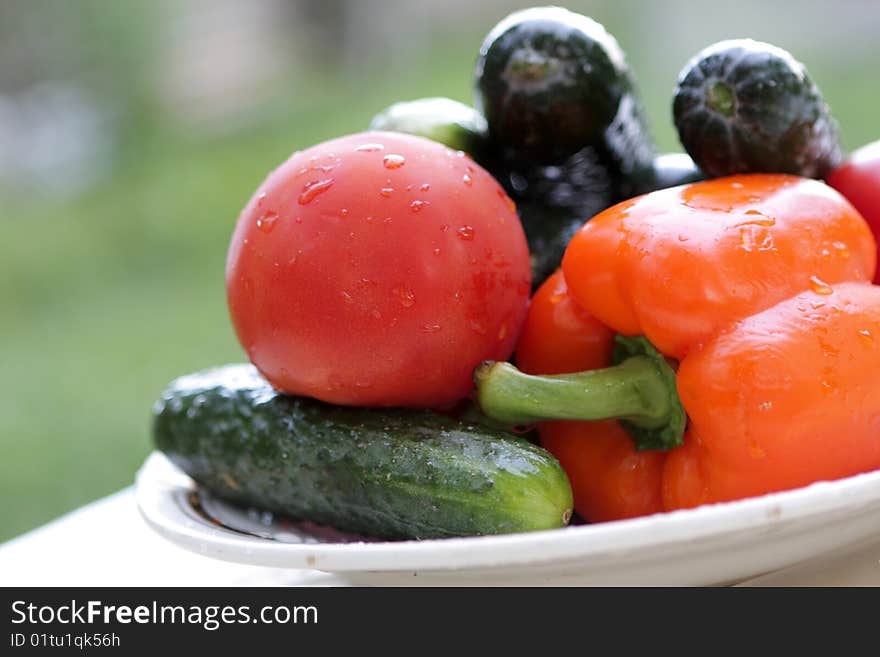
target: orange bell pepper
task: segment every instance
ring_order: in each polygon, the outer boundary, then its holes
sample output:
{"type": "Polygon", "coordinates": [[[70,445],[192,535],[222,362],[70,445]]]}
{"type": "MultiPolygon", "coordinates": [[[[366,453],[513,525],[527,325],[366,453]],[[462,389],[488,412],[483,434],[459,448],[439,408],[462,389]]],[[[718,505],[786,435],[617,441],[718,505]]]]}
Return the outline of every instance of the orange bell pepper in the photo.
{"type": "Polygon", "coordinates": [[[592,521],[602,521],[747,497],[880,468],[880,288],[870,285],[876,266],[875,244],[865,221],[840,195],[821,183],[784,175],[753,175],[724,178],[661,191],[624,202],[592,218],[571,241],[563,261],[564,279],[556,274],[536,293],[517,351],[517,362],[529,375],[506,363],[485,363],[475,373],[476,399],[487,415],[514,424],[551,420],[538,425],[542,442],[558,457],[571,478],[578,513],[592,521]],[[614,332],[616,366],[607,367],[614,332]]]}
{"type": "MultiPolygon", "coordinates": [[[[541,444],[556,456],[568,475],[573,489],[575,507],[579,515],[595,522],[640,516],[662,511],[661,481],[666,451],[636,451],[634,442],[617,421],[609,420],[594,422],[566,421],[547,421],[537,425],[541,444]]],[[[547,279],[535,293],[516,349],[516,364],[522,371],[533,374],[563,374],[611,366],[614,343],[614,332],[577,305],[568,293],[561,269],[547,279]]]]}

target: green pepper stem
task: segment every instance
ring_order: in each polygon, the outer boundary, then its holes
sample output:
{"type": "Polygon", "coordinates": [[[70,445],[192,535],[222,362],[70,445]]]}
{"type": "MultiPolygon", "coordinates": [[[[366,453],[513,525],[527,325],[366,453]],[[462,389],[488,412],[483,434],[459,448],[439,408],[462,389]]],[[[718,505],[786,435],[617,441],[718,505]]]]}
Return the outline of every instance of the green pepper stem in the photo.
{"type": "Polygon", "coordinates": [[[643,338],[622,338],[638,348],[615,366],[570,374],[548,375],[528,375],[506,362],[486,361],[475,369],[476,402],[487,416],[510,425],[524,425],[547,420],[577,420],[586,421],[620,419],[634,438],[638,449],[668,449],[680,444],[686,421],[675,386],[675,373],[662,357],[643,338]]]}
{"type": "Polygon", "coordinates": [[[668,395],[653,363],[647,357],[635,356],[616,366],[571,374],[541,376],[525,374],[509,363],[488,361],[477,368],[475,375],[478,404],[489,417],[514,425],[529,424],[545,420],[590,420],[625,419],[652,427],[662,426],[668,413],[668,395]]]}

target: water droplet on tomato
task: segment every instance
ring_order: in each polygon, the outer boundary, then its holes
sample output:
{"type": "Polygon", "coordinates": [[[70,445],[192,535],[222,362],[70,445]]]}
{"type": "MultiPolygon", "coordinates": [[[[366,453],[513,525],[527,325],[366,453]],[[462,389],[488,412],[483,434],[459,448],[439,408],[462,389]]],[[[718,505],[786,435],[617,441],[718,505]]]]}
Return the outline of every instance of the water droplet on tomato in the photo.
{"type": "Polygon", "coordinates": [[[857,330],[859,337],[862,342],[869,346],[873,344],[873,337],[871,332],[867,329],[857,330]]]}
{"type": "Polygon", "coordinates": [[[827,283],[823,281],[816,276],[810,276],[810,286],[813,292],[817,294],[824,295],[829,295],[833,293],[833,288],[827,283]]]}
{"type": "Polygon", "coordinates": [[[266,192],[261,192],[263,193],[260,193],[257,199],[257,203],[258,207],[263,205],[264,202],[266,197],[266,192]]]}
{"type": "Polygon", "coordinates": [[[333,184],[333,179],[324,179],[322,180],[315,180],[306,184],[298,198],[298,203],[301,205],[306,205],[319,195],[327,191],[333,184]]]}
{"type": "Polygon", "coordinates": [[[835,241],[832,245],[836,251],[838,256],[844,259],[849,259],[850,255],[849,249],[845,243],[839,241],[835,241]]]}
{"type": "Polygon", "coordinates": [[[466,241],[470,241],[474,239],[474,235],[475,231],[474,228],[468,225],[460,227],[457,231],[457,236],[462,240],[466,241]]]}
{"type": "Polygon", "coordinates": [[[345,302],[345,303],[349,304],[353,304],[354,300],[352,296],[346,291],[344,290],[340,292],[340,295],[345,302]]]}
{"type": "Polygon", "coordinates": [[[442,330],[442,326],[439,324],[425,324],[421,326],[421,331],[427,333],[434,333],[442,330]]]}
{"type": "Polygon", "coordinates": [[[469,187],[473,185],[473,181],[471,176],[467,173],[463,175],[462,180],[463,184],[469,187]]]}
{"type": "Polygon", "coordinates": [[[433,253],[436,257],[437,256],[441,255],[441,250],[438,246],[433,249],[433,253]]]}
{"type": "Polygon", "coordinates": [[[403,166],[406,161],[404,156],[397,154],[389,154],[384,156],[383,160],[383,164],[386,169],[397,169],[403,166]]]}
{"type": "Polygon", "coordinates": [[[409,288],[405,286],[393,288],[392,293],[397,297],[399,301],[404,307],[408,308],[413,306],[415,302],[415,296],[413,291],[409,288]]]}
{"type": "Polygon", "coordinates": [[[278,213],[270,211],[262,214],[257,221],[257,226],[262,232],[267,233],[271,232],[278,218],[278,213]]]}
{"type": "Polygon", "coordinates": [[[430,190],[431,186],[429,183],[423,183],[419,188],[419,190],[425,192],[430,190]]]}
{"type": "Polygon", "coordinates": [[[379,190],[379,192],[382,196],[387,198],[391,196],[394,190],[390,187],[384,187],[379,190]]]}
{"type": "Polygon", "coordinates": [[[344,218],[348,216],[350,211],[346,208],[341,208],[339,212],[340,216],[344,218]]]}
{"type": "Polygon", "coordinates": [[[355,151],[360,152],[373,152],[380,151],[384,150],[384,145],[380,143],[368,143],[359,146],[354,149],[355,151]]]}
{"type": "Polygon", "coordinates": [[[481,321],[473,319],[469,321],[469,326],[471,330],[480,335],[485,335],[486,329],[484,325],[481,321]]]}
{"type": "Polygon", "coordinates": [[[410,203],[410,210],[415,213],[419,212],[426,206],[431,203],[425,201],[419,200],[415,200],[410,203]]]}

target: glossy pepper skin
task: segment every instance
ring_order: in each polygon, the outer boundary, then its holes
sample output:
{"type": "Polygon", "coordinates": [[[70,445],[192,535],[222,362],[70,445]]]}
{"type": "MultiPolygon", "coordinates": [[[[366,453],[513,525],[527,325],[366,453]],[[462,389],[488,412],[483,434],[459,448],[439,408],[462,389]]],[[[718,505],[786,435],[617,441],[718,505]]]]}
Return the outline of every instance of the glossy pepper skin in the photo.
{"type": "Polygon", "coordinates": [[[737,499],[802,486],[818,480],[830,480],[880,468],[880,387],[876,384],[880,363],[880,287],[858,282],[845,282],[818,293],[809,289],[764,311],[737,322],[682,360],[678,373],[678,391],[691,420],[684,446],[669,453],[663,474],[663,501],[666,509],[697,506],[704,503],[737,499]]]}
{"type": "MultiPolygon", "coordinates": [[[[631,438],[616,420],[592,422],[566,421],[541,422],[538,427],[541,444],[559,460],[572,485],[576,511],[581,517],[596,522],[636,517],[662,511],[661,480],[667,453],[659,451],[637,451],[631,438]]],[[[569,295],[563,274],[559,269],[534,294],[526,321],[517,346],[516,363],[522,371],[534,374],[561,374],[606,367],[611,364],[614,332],[582,309],[569,295]]]]}
{"type": "MultiPolygon", "coordinates": [[[[880,387],[875,384],[880,366],[880,288],[869,285],[875,271],[875,243],[864,220],[843,197],[821,183],[789,176],[755,174],[721,179],[661,191],[620,204],[594,217],[572,241],[563,260],[564,282],[557,277],[536,295],[517,353],[519,365],[530,372],[573,370],[589,359],[578,354],[569,367],[551,345],[573,343],[572,333],[607,336],[597,325],[620,335],[645,335],[667,358],[677,361],[675,388],[689,419],[682,446],[667,452],[635,452],[614,458],[596,458],[609,439],[608,422],[540,423],[540,437],[570,473],[578,512],[589,520],[599,521],[743,498],[880,468],[880,387]],[[620,504],[620,491],[627,488],[622,462],[636,469],[645,465],[628,457],[650,455],[655,459],[642,482],[648,502],[620,504]],[[572,307],[554,319],[557,307],[572,307]]],[[[605,349],[598,341],[592,359],[605,349]]]]}
{"type": "Polygon", "coordinates": [[[876,261],[873,238],[862,216],[836,192],[822,183],[786,175],[751,174],[717,179],[659,191],[621,203],[594,217],[572,238],[561,265],[572,295],[580,305],[613,330],[626,335],[644,335],[662,354],[679,359],[732,323],[763,310],[806,289],[848,281],[871,281],[876,261]]]}

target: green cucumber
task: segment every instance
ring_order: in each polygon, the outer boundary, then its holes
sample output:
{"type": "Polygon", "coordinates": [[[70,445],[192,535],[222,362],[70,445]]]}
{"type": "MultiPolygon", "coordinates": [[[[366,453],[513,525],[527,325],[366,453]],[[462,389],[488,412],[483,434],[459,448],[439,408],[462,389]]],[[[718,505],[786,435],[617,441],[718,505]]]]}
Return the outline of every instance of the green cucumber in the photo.
{"type": "Polygon", "coordinates": [[[456,150],[461,150],[478,160],[484,148],[487,136],[487,122],[478,111],[462,103],[443,97],[433,97],[395,103],[374,116],[369,126],[369,130],[375,130],[408,133],[434,140],[456,150]]]}
{"type": "Polygon", "coordinates": [[[681,71],[674,94],[673,115],[681,143],[699,167],[712,178],[739,173],[787,173],[807,177],[822,178],[841,162],[843,156],[838,127],[818,88],[810,78],[805,68],[786,51],[772,45],[747,39],[719,42],[698,53],[681,71]]]}
{"type": "Polygon", "coordinates": [[[391,539],[412,539],[521,532],[562,527],[570,520],[572,505],[571,487],[559,463],[546,451],[513,434],[426,411],[348,408],[276,393],[251,365],[231,365],[182,377],[169,384],[154,407],[154,445],[197,482],[220,497],[238,503],[372,537],[391,539]]]}
{"type": "Polygon", "coordinates": [[[602,25],[585,16],[557,7],[537,7],[513,13],[493,28],[482,45],[475,72],[475,106],[486,118],[493,147],[502,159],[516,164],[535,163],[556,165],[586,147],[592,147],[620,186],[619,198],[628,198],[627,180],[650,168],[654,149],[641,103],[636,95],[634,79],[619,45],[602,25]]]}

